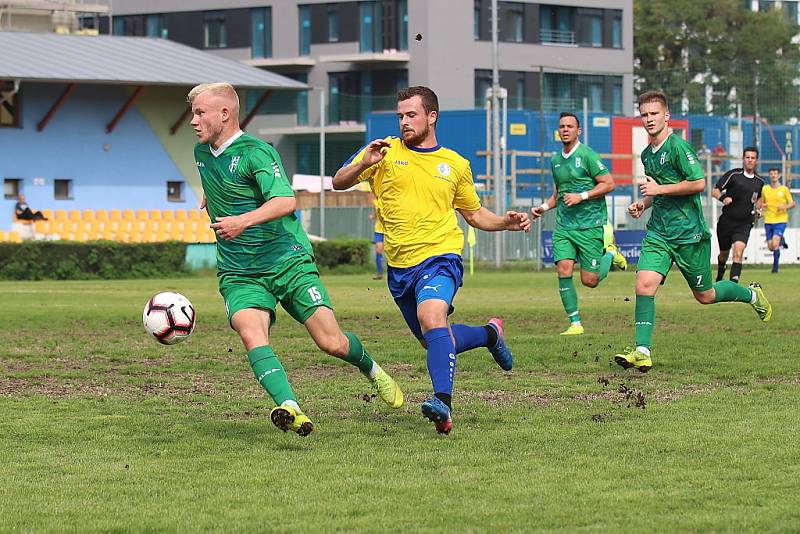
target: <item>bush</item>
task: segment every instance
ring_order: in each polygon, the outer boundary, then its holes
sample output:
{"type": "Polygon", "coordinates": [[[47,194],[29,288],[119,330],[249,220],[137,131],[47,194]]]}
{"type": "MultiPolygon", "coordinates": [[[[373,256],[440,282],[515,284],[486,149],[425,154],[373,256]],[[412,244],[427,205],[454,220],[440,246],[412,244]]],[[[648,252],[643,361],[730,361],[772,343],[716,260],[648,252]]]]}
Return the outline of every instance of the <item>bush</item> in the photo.
{"type": "Polygon", "coordinates": [[[186,244],[179,242],[128,244],[108,241],[88,242],[51,241],[35,241],[18,244],[0,242],[0,279],[25,280],[66,279],[121,279],[176,276],[188,273],[185,263],[186,244]]]}
{"type": "Polygon", "coordinates": [[[312,243],[318,267],[322,269],[328,269],[343,265],[347,265],[362,269],[366,269],[370,263],[370,249],[371,243],[366,240],[351,239],[347,240],[323,241],[312,243]]]}

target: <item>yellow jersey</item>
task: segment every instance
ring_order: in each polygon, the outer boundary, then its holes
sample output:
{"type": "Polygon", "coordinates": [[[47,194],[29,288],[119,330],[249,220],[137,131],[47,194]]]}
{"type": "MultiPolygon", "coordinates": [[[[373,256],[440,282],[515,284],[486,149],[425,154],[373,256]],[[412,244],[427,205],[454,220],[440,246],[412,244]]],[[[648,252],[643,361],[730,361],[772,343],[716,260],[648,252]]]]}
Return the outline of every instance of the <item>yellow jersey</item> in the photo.
{"type": "MultiPolygon", "coordinates": [[[[428,149],[406,147],[400,138],[387,136],[386,141],[390,144],[383,159],[363,172],[359,177],[361,181],[368,180],[371,188],[377,199],[376,215],[384,228],[384,252],[388,265],[399,268],[412,267],[431,257],[449,253],[461,255],[464,244],[464,235],[457,222],[456,209],[476,211],[482,207],[475,188],[469,162],[455,151],[439,146],[428,149]]],[[[361,161],[366,147],[348,161],[346,165],[361,161]]]]}
{"type": "Polygon", "coordinates": [[[774,188],[768,184],[763,186],[762,191],[762,197],[764,205],[764,223],[771,224],[788,222],[789,218],[788,210],[778,211],[777,206],[783,204],[790,204],[793,200],[789,189],[784,185],[774,188]]]}

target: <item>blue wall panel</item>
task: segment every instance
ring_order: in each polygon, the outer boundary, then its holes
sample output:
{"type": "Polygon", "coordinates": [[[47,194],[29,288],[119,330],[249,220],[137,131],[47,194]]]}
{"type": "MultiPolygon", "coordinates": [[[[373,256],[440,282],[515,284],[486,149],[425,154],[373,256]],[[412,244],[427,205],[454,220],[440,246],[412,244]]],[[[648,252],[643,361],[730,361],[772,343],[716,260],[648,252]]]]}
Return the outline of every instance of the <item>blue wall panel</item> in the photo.
{"type": "MultiPolygon", "coordinates": [[[[198,200],[187,182],[184,186],[184,202],[167,202],[166,181],[185,181],[149,125],[134,105],[109,135],[104,129],[127,99],[129,92],[118,86],[78,86],[42,132],[37,132],[36,126],[67,86],[55,84],[24,84],[21,93],[23,128],[0,128],[0,178],[23,178],[23,191],[33,209],[118,209],[133,208],[162,209],[191,208],[198,206],[198,200]],[[73,200],[54,200],[54,179],[65,178],[73,180],[73,200]],[[34,178],[44,178],[44,185],[34,185],[34,178]]],[[[14,200],[0,199],[0,211],[10,216],[0,216],[0,229],[10,229],[14,200]]],[[[158,90],[147,87],[145,91],[158,90]]]]}

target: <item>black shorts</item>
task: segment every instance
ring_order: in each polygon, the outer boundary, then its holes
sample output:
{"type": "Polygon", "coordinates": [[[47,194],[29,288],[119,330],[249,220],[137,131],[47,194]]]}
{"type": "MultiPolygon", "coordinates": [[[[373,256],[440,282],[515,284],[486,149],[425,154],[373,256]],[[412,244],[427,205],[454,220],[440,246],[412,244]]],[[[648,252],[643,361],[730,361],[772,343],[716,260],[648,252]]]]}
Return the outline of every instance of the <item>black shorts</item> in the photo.
{"type": "Polygon", "coordinates": [[[753,223],[748,221],[739,221],[731,220],[721,217],[718,222],[717,229],[717,235],[720,251],[726,251],[731,249],[732,243],[739,241],[746,245],[748,241],[750,233],[753,227],[753,223]]]}

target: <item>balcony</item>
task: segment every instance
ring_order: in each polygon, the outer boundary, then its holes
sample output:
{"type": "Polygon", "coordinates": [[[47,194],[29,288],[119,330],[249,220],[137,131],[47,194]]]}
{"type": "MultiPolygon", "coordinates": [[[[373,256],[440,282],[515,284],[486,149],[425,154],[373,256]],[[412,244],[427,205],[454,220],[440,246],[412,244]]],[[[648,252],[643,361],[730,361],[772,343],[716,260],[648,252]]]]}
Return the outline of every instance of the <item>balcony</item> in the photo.
{"type": "Polygon", "coordinates": [[[540,29],[540,39],[541,43],[547,45],[570,46],[577,46],[576,39],[576,34],[574,31],[564,30],[554,30],[540,29]]]}
{"type": "Polygon", "coordinates": [[[319,63],[345,62],[354,63],[407,63],[410,59],[410,54],[406,51],[400,51],[393,49],[389,49],[382,52],[353,53],[343,54],[319,55],[319,63]]]}

